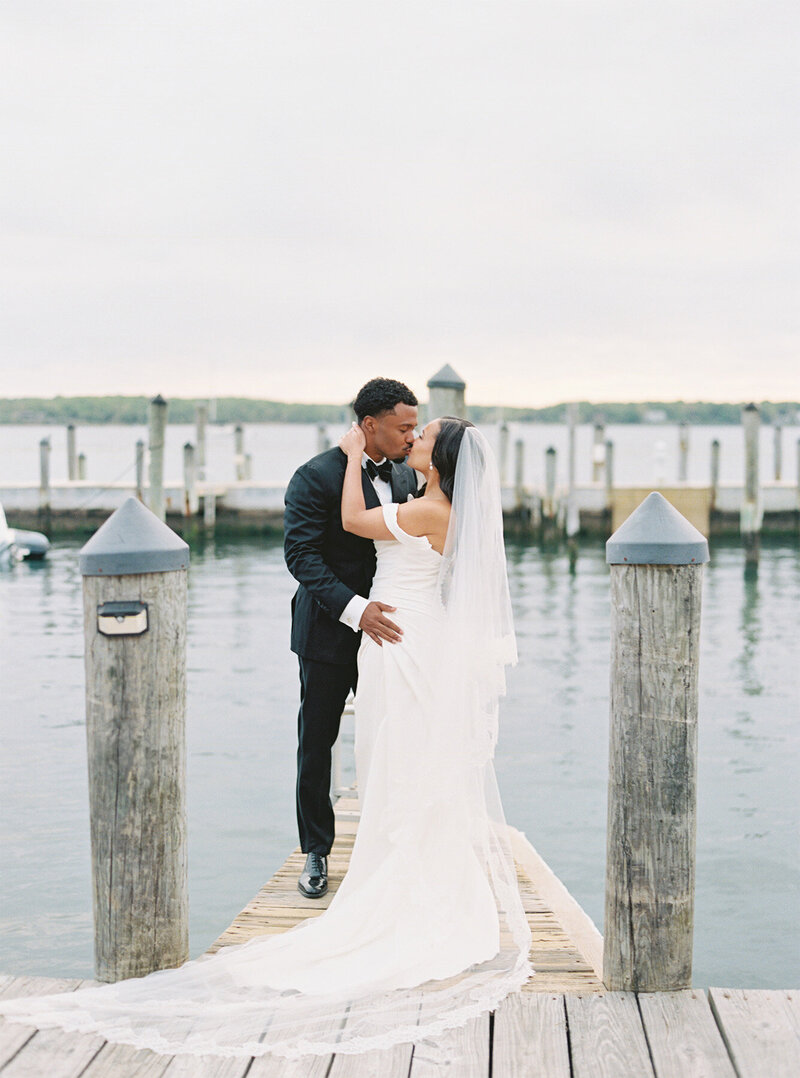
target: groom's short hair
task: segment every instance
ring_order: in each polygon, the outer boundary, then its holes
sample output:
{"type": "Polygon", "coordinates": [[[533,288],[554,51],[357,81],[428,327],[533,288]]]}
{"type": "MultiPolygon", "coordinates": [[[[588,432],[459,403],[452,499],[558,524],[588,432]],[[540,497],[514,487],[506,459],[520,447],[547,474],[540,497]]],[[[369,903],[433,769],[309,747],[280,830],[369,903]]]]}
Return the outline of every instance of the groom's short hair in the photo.
{"type": "Polygon", "coordinates": [[[402,403],[411,406],[418,406],[418,400],[412,391],[404,384],[394,379],[382,378],[373,378],[361,388],[352,404],[353,409],[360,424],[366,416],[376,417],[384,413],[392,411],[398,403],[402,403]]]}

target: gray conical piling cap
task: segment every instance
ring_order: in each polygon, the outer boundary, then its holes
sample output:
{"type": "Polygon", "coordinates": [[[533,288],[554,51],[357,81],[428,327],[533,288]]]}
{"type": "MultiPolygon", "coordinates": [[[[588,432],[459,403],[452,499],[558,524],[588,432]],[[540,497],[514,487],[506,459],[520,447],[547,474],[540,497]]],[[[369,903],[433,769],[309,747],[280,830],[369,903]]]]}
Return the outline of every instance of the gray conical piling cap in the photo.
{"type": "Polygon", "coordinates": [[[137,499],[131,495],[103,524],[81,550],[79,560],[81,574],[85,576],[127,575],[178,570],[187,568],[189,563],[189,546],[137,499]]]}
{"type": "Polygon", "coordinates": [[[626,564],[677,565],[701,564],[710,560],[707,539],[668,501],[659,492],[652,492],[623,523],[609,539],[606,544],[606,559],[609,564],[626,564]]]}
{"type": "Polygon", "coordinates": [[[444,388],[465,389],[466,384],[450,365],[446,364],[435,375],[431,377],[427,383],[428,388],[444,388]]]}

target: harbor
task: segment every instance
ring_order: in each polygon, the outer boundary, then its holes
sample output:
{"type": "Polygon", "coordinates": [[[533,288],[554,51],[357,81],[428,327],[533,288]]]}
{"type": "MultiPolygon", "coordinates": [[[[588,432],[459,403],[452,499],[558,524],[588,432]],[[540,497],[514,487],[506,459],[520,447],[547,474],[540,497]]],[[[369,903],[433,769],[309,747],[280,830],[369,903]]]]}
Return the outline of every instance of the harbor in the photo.
{"type": "MultiPolygon", "coordinates": [[[[617,440],[625,443],[625,457],[601,420],[579,427],[577,405],[565,404],[563,427],[545,428],[553,443],[531,447],[534,425],[499,423],[490,431],[501,472],[503,508],[508,532],[530,539],[574,538],[582,534],[607,539],[652,489],[657,489],[706,536],[740,536],[754,561],[761,535],[800,536],[800,442],[793,422],[763,427],[758,405],[743,406],[737,438],[723,450],[718,431],[702,448],[705,476],[697,466],[699,434],[685,421],[669,432],[650,427],[649,467],[641,460],[644,443],[633,446],[627,429],[617,428],[617,440]],[[667,437],[676,442],[670,453],[667,437]]],[[[169,403],[159,395],[151,401],[147,439],[138,437],[123,472],[130,478],[100,482],[88,478],[87,454],[79,452],[80,429],[69,423],[63,448],[66,477],[54,480],[51,435],[39,439],[38,483],[12,481],[0,474],[0,504],[19,527],[63,534],[89,534],[133,493],[182,534],[256,535],[281,532],[284,492],[291,473],[275,476],[285,465],[258,460],[248,448],[248,430],[242,423],[215,433],[208,402],[197,403],[194,429],[180,428],[192,437],[181,445],[181,476],[165,471],[169,403]],[[274,474],[272,479],[254,478],[254,470],[274,474]]],[[[447,365],[428,380],[429,401],[422,415],[467,414],[465,382],[447,365]]],[[[320,423],[313,437],[309,429],[305,455],[325,451],[333,442],[331,428],[320,423]]],[[[124,429],[116,428],[103,450],[122,460],[117,443],[124,429]]]]}
{"type": "MultiPolygon", "coordinates": [[[[690,588],[684,598],[672,599],[671,584],[654,602],[657,623],[679,634],[671,643],[657,627],[636,629],[657,649],[641,668],[628,668],[625,648],[612,661],[612,762],[628,757],[624,772],[636,771],[636,747],[625,732],[626,712],[614,705],[614,683],[644,686],[643,671],[659,671],[659,648],[670,654],[678,641],[695,641],[676,667],[678,682],[662,702],[668,717],[666,725],[654,727],[656,775],[652,789],[660,789],[659,769],[668,761],[671,772],[682,755],[681,801],[669,832],[644,801],[631,801],[633,786],[617,787],[609,774],[610,827],[617,811],[625,829],[639,813],[644,861],[649,842],[661,843],[664,863],[636,902],[624,880],[627,867],[611,856],[620,844],[610,833],[606,869],[606,923],[630,925],[639,941],[632,952],[620,936],[601,937],[594,924],[526,838],[511,831],[521,890],[532,933],[533,978],[519,998],[435,1044],[400,1047],[378,1057],[322,1057],[301,1069],[276,1060],[203,1061],[208,1074],[435,1074],[515,1074],[537,1065],[541,1074],[735,1075],[792,1073],[798,1053],[796,997],[792,991],[710,987],[707,994],[691,987],[692,921],[648,913],[648,895],[671,905],[693,904],[696,767],[691,738],[668,745],[674,722],[696,728],[697,632],[681,619],[699,617],[700,564],[707,556],[700,534],[656,495],[650,495],[660,540],[673,528],[683,567],[642,564],[644,576],[630,576],[638,567],[626,564],[632,550],[609,550],[613,586],[650,587],[674,578],[677,588],[690,588]],[[674,600],[682,613],[676,623],[668,609],[674,600]],[[687,696],[686,670],[692,670],[687,696]]],[[[98,1043],[97,1038],[38,1033],[21,1042],[19,1027],[3,1026],[7,1073],[34,1073],[53,1057],[54,1074],[200,1074],[197,1063],[187,1072],[185,1059],[156,1057],[98,1043]]],[[[283,931],[308,914],[308,904],[298,897],[295,887],[300,855],[295,851],[210,948],[241,941],[254,933],[283,931]]],[[[334,883],[342,877],[358,822],[358,805],[353,788],[342,787],[338,809],[338,837],[332,861],[334,883]]],[[[90,612],[118,594],[125,570],[115,563],[111,576],[84,577],[90,612]]],[[[180,961],[186,950],[186,914],[180,901],[163,921],[180,961]]],[[[164,578],[186,576],[181,542],[168,540],[170,567],[148,575],[173,594],[164,578]]],[[[137,534],[133,521],[155,519],[133,498],[119,512],[132,520],[120,534],[137,534]]],[[[150,684],[149,664],[137,662],[138,675],[126,679],[126,691],[136,696],[150,684]]],[[[3,985],[4,994],[44,990],[41,981],[10,977],[3,985]]],[[[180,682],[169,668],[176,658],[170,655],[157,679],[180,694],[180,682]]],[[[96,922],[96,953],[102,968],[104,948],[118,946],[96,922]]],[[[104,803],[102,788],[114,784],[114,776],[104,776],[92,799],[93,822],[104,803]]],[[[140,866],[139,878],[162,877],[164,866],[140,866]]],[[[611,603],[618,612],[637,610],[641,604],[614,598],[611,603]]],[[[99,668],[90,698],[102,697],[106,682],[99,668]]],[[[186,842],[170,822],[167,846],[186,842]]],[[[147,598],[156,608],[164,600],[156,589],[147,598]]],[[[94,634],[93,616],[87,615],[86,632],[94,634]]],[[[102,856],[92,872],[103,875],[102,856]]]]}

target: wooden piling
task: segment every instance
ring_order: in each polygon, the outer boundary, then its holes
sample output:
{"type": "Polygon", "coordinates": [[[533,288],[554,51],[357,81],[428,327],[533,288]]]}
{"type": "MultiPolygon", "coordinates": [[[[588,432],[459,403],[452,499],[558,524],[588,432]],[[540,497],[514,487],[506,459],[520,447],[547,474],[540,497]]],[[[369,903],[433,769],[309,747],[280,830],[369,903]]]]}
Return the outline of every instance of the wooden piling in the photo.
{"type": "Polygon", "coordinates": [[[195,453],[195,462],[199,478],[203,479],[206,476],[204,471],[206,464],[206,430],[208,418],[208,402],[200,402],[196,404],[195,413],[196,432],[195,453]]]}
{"type": "Polygon", "coordinates": [[[606,440],[604,446],[605,498],[605,504],[606,512],[610,514],[613,510],[614,468],[614,443],[610,440],[606,440]]]}
{"type": "Polygon", "coordinates": [[[745,445],[745,483],[744,496],[740,516],[740,529],[745,550],[746,563],[755,564],[759,561],[760,551],[760,535],[763,512],[760,495],[759,464],[760,410],[754,403],[750,403],[742,410],[742,422],[745,445]]]}
{"type": "Polygon", "coordinates": [[[688,477],[689,432],[689,426],[687,421],[681,421],[679,425],[679,447],[678,482],[686,482],[688,477]]]}
{"type": "Polygon", "coordinates": [[[78,455],[77,468],[77,478],[80,480],[85,480],[87,476],[86,469],[86,456],[83,452],[78,455]]]}
{"type": "Polygon", "coordinates": [[[718,439],[713,439],[711,445],[711,474],[710,478],[711,500],[710,508],[713,512],[716,508],[719,492],[720,474],[720,443],[718,439]]]}
{"type": "Polygon", "coordinates": [[[183,445],[184,491],[184,516],[192,517],[197,514],[199,506],[197,487],[197,476],[195,446],[188,442],[183,445]]]}
{"type": "Polygon", "coordinates": [[[509,428],[507,422],[502,422],[499,428],[499,469],[501,486],[505,486],[507,481],[508,469],[509,439],[509,428]]]}
{"type": "Polygon", "coordinates": [[[244,477],[246,481],[252,480],[252,456],[249,452],[244,455],[244,477]]]}
{"type": "Polygon", "coordinates": [[[578,419],[578,407],[577,402],[569,402],[567,407],[568,447],[567,472],[566,532],[568,539],[575,537],[579,530],[579,516],[575,496],[576,442],[576,431],[578,419]]]}
{"type": "Polygon", "coordinates": [[[319,423],[317,431],[317,452],[320,453],[327,451],[330,447],[330,440],[328,436],[326,423],[319,423]]]}
{"type": "Polygon", "coordinates": [[[234,449],[235,471],[237,482],[241,482],[245,477],[244,446],[244,430],[242,425],[236,424],[234,431],[234,449]]]}
{"type": "Polygon", "coordinates": [[[698,673],[702,564],[708,560],[708,542],[658,493],[652,492],[607,542],[607,560],[611,567],[612,638],[607,853],[603,981],[609,989],[640,992],[675,991],[691,985],[695,865],[698,673]]]}
{"type": "Polygon", "coordinates": [[[167,402],[160,394],[151,400],[149,414],[149,479],[148,506],[157,518],[164,521],[166,509],[163,484],[165,436],[168,406],[167,402]]]}
{"type": "Polygon", "coordinates": [[[76,429],[74,424],[70,423],[67,427],[67,472],[69,481],[73,481],[78,478],[76,440],[76,429]]]}
{"type": "Polygon", "coordinates": [[[550,445],[545,452],[545,495],[542,507],[543,522],[551,524],[555,520],[556,512],[555,492],[556,474],[556,448],[550,445]]]}
{"type": "Polygon", "coordinates": [[[525,506],[524,467],[524,461],[525,447],[523,439],[519,438],[515,440],[515,478],[514,482],[515,492],[515,504],[517,509],[521,511],[525,506]]]}
{"type": "Polygon", "coordinates": [[[427,417],[429,421],[444,415],[449,415],[466,418],[465,394],[466,384],[450,365],[446,364],[427,383],[429,391],[429,400],[427,417]]]}
{"type": "Polygon", "coordinates": [[[39,443],[40,449],[40,473],[39,496],[39,507],[40,513],[49,514],[51,507],[50,472],[50,462],[51,444],[49,438],[42,438],[39,443]]]}
{"type": "Polygon", "coordinates": [[[144,482],[145,460],[145,442],[141,439],[136,441],[135,455],[136,481],[136,496],[139,501],[144,502],[144,482]]]}
{"type": "Polygon", "coordinates": [[[782,426],[777,422],[774,427],[773,436],[773,446],[774,480],[779,483],[782,478],[782,426]]]}
{"type": "Polygon", "coordinates": [[[213,532],[215,528],[216,514],[216,496],[214,491],[206,490],[203,500],[203,521],[205,530],[209,532],[213,532]]]}
{"type": "Polygon", "coordinates": [[[186,627],[188,546],[132,496],[107,520],[80,552],[80,565],[84,587],[86,699],[96,976],[100,981],[114,981],[181,964],[188,956],[187,844],[185,790],[186,627]]]}
{"type": "Polygon", "coordinates": [[[594,424],[593,435],[592,462],[592,482],[599,482],[602,476],[605,460],[605,427],[603,422],[599,421],[594,424]]]}

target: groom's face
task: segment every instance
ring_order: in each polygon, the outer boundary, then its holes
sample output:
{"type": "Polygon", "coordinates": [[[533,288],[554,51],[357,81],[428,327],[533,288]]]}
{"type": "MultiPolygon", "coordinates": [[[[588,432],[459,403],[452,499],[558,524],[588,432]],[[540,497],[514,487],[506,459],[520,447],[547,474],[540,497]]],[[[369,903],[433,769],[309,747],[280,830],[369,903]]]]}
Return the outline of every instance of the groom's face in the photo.
{"type": "Polygon", "coordinates": [[[366,439],[366,453],[377,458],[384,456],[393,461],[404,460],[410,452],[414,442],[414,433],[417,423],[417,408],[399,402],[392,411],[381,413],[378,417],[366,416],[362,424],[366,439]]]}

